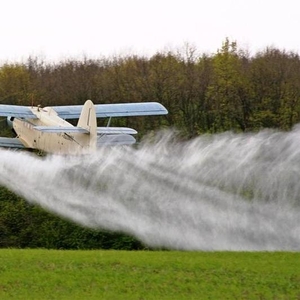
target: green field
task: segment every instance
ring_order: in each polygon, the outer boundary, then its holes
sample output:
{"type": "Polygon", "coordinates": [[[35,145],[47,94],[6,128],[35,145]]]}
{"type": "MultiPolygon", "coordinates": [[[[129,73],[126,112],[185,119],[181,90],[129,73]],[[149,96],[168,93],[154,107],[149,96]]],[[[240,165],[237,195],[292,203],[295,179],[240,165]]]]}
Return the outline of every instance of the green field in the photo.
{"type": "Polygon", "coordinates": [[[141,299],[300,299],[300,253],[272,252],[185,252],[163,251],[140,251],[136,252],[95,250],[91,251],[26,250],[2,249],[0,253],[0,299],[141,299]]]}

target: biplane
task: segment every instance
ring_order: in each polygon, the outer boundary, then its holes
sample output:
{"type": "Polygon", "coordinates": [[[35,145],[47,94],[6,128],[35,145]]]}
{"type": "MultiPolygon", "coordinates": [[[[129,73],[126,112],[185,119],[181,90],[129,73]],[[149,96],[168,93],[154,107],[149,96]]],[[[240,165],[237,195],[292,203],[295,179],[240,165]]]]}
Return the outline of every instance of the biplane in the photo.
{"type": "Polygon", "coordinates": [[[43,152],[57,154],[84,154],[91,153],[97,149],[100,145],[130,145],[136,143],[136,139],[132,136],[138,133],[135,129],[124,127],[110,127],[111,118],[116,117],[144,116],[163,115],[168,113],[165,107],[159,103],[155,102],[128,103],[110,104],[93,104],[92,100],[87,100],[84,105],[43,107],[39,106],[34,107],[13,105],[0,105],[0,116],[5,116],[9,125],[17,136],[13,138],[0,137],[0,147],[23,149],[35,149],[43,152]],[[108,125],[105,127],[97,127],[97,118],[108,118],[108,125]],[[78,119],[77,126],[72,125],[67,119],[78,119]]]}

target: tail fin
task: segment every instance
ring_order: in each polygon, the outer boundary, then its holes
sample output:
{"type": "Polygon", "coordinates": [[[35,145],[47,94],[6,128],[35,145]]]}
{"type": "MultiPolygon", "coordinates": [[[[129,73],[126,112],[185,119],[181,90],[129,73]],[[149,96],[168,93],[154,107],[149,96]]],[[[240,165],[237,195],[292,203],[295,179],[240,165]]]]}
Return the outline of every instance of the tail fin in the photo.
{"type": "Polygon", "coordinates": [[[89,133],[86,138],[86,140],[82,146],[85,148],[88,148],[88,151],[92,150],[96,150],[97,138],[97,123],[96,114],[93,102],[91,100],[87,100],[84,105],[79,119],[78,122],[77,127],[80,127],[85,129],[89,131],[89,133]]]}

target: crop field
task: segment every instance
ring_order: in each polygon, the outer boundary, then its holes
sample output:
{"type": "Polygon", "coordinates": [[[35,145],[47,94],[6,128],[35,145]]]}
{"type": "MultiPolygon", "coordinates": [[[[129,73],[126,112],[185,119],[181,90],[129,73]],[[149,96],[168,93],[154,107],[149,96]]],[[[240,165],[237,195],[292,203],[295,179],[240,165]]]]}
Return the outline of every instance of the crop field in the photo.
{"type": "Polygon", "coordinates": [[[286,252],[190,252],[168,251],[104,251],[100,250],[86,251],[34,250],[1,249],[0,254],[0,299],[141,299],[300,299],[300,253],[286,252]]]}

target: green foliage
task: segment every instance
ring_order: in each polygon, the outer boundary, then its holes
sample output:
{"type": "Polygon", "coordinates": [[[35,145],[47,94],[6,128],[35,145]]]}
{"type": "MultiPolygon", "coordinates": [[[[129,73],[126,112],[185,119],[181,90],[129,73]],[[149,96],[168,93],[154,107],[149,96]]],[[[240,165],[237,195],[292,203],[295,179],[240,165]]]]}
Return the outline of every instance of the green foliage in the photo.
{"type": "Polygon", "coordinates": [[[28,70],[26,66],[21,64],[6,64],[1,67],[0,72],[0,102],[7,104],[23,104],[30,105],[29,99],[30,97],[29,91],[30,83],[30,78],[28,70]]]}
{"type": "Polygon", "coordinates": [[[45,211],[41,207],[31,205],[5,188],[0,187],[0,248],[14,247],[15,248],[36,248],[59,249],[112,249],[135,250],[144,248],[142,244],[133,238],[120,233],[115,233],[104,231],[99,231],[83,228],[51,214],[45,211]]]}
{"type": "Polygon", "coordinates": [[[270,253],[253,253],[215,252],[207,253],[203,252],[143,251],[70,251],[36,250],[20,250],[6,249],[0,251],[0,299],[7,299],[300,299],[300,253],[270,253]]]}

